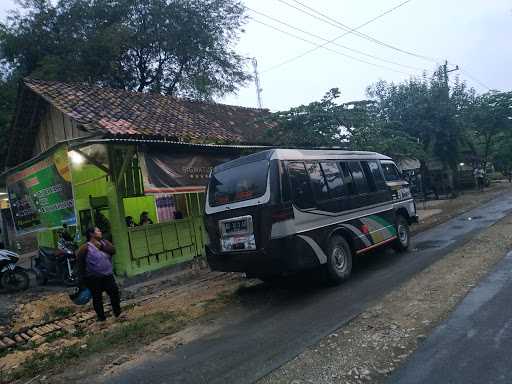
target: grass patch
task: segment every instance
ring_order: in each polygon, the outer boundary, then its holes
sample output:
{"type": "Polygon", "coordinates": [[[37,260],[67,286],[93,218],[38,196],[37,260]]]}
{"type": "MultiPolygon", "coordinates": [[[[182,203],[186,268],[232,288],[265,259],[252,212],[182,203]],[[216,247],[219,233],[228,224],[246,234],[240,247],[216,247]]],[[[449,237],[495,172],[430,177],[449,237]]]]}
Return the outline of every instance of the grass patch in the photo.
{"type": "Polygon", "coordinates": [[[88,346],[87,351],[89,354],[103,351],[113,345],[129,345],[133,344],[138,345],[147,343],[157,339],[164,333],[174,332],[184,325],[186,320],[184,315],[171,312],[159,312],[144,316],[98,335],[93,335],[87,338],[86,342],[88,346]]]}
{"type": "Polygon", "coordinates": [[[64,331],[58,331],[52,333],[45,338],[45,342],[51,343],[67,335],[66,334],[64,331]]]}
{"type": "Polygon", "coordinates": [[[48,311],[44,313],[42,317],[42,321],[43,323],[47,323],[53,320],[67,317],[75,313],[76,312],[74,308],[70,306],[66,306],[62,307],[50,307],[48,311]]]}
{"type": "Polygon", "coordinates": [[[60,318],[69,316],[75,312],[74,308],[70,307],[71,306],[67,306],[65,307],[60,307],[53,309],[52,314],[54,318],[60,318]]]}
{"type": "Polygon", "coordinates": [[[86,336],[86,331],[85,327],[78,324],[75,326],[76,332],[75,330],[74,336],[78,338],[82,338],[86,336]]]}
{"type": "Polygon", "coordinates": [[[184,326],[187,319],[185,315],[180,313],[166,312],[160,312],[147,315],[126,323],[122,323],[112,329],[96,334],[88,336],[81,344],[87,345],[86,349],[76,345],[66,347],[59,352],[43,353],[36,353],[24,363],[20,369],[13,373],[9,379],[14,380],[33,377],[50,370],[65,366],[96,353],[103,352],[116,347],[129,346],[139,346],[156,340],[164,334],[174,333],[184,326]]]}
{"type": "Polygon", "coordinates": [[[214,313],[221,309],[225,306],[231,303],[236,302],[238,298],[234,292],[228,291],[223,291],[218,294],[215,298],[210,299],[200,302],[194,304],[200,306],[201,306],[205,314],[210,313],[214,313]]]}
{"type": "Polygon", "coordinates": [[[42,321],[43,323],[47,323],[51,321],[52,317],[51,313],[47,312],[45,312],[42,317],[42,321]]]}

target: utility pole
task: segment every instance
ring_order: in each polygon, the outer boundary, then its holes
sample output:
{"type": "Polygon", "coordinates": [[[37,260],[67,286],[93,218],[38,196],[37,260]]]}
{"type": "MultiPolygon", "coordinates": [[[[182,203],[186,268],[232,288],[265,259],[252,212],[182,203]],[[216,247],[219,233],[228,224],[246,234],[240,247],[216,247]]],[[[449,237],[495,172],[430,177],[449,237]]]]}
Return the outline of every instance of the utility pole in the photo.
{"type": "MultiPolygon", "coordinates": [[[[456,165],[454,168],[453,164],[450,164],[451,171],[448,175],[449,179],[449,183],[451,187],[452,191],[452,196],[455,197],[458,195],[458,188],[459,180],[458,169],[456,165]]],[[[449,88],[449,81],[448,74],[455,71],[459,70],[459,66],[457,64],[454,69],[448,70],[448,62],[446,59],[443,68],[443,80],[445,84],[445,101],[447,104],[447,106],[450,101],[449,88]]],[[[450,163],[454,163],[451,160],[450,163]]]]}
{"type": "Polygon", "coordinates": [[[251,58],[251,61],[253,66],[255,83],[256,90],[257,96],[257,102],[258,108],[262,109],[262,97],[261,99],[262,88],[260,87],[259,72],[258,74],[257,62],[256,58],[251,58]]]}
{"type": "Polygon", "coordinates": [[[452,72],[457,71],[459,70],[459,66],[457,64],[454,69],[448,70],[448,62],[446,59],[445,62],[443,66],[444,79],[446,84],[447,89],[448,87],[448,73],[452,72]]]}

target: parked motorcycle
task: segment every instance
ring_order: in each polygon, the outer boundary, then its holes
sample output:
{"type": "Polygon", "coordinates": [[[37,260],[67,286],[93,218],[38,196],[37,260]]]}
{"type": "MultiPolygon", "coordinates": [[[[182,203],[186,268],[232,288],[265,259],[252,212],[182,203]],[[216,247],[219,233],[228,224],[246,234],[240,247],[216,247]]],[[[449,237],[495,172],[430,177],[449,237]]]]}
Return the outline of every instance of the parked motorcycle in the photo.
{"type": "Polygon", "coordinates": [[[77,260],[75,252],[76,248],[74,243],[61,238],[58,242],[58,248],[56,249],[45,247],[40,247],[37,255],[32,260],[32,268],[36,275],[36,280],[38,284],[43,285],[47,284],[49,280],[59,282],[69,286],[76,286],[78,282],[77,260]]]}
{"type": "Polygon", "coordinates": [[[25,269],[15,264],[19,261],[19,255],[11,251],[0,249],[0,288],[4,288],[7,292],[15,292],[28,289],[29,285],[29,277],[25,269]]]}

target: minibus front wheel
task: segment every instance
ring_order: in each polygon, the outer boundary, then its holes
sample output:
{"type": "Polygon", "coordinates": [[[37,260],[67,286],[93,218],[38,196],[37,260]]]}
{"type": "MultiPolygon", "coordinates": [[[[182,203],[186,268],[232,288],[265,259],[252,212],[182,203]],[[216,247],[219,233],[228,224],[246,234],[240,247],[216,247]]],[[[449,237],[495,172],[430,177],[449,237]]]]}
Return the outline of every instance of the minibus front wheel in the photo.
{"type": "Polygon", "coordinates": [[[328,283],[336,285],[339,284],[345,280],[350,276],[352,267],[352,251],[347,241],[341,235],[333,235],[329,240],[327,248],[327,262],[324,266],[326,278],[328,283]]]}
{"type": "Polygon", "coordinates": [[[410,242],[410,231],[408,222],[406,218],[402,215],[398,215],[396,219],[396,223],[395,225],[397,234],[397,238],[392,245],[396,252],[405,252],[409,248],[410,242]]]}

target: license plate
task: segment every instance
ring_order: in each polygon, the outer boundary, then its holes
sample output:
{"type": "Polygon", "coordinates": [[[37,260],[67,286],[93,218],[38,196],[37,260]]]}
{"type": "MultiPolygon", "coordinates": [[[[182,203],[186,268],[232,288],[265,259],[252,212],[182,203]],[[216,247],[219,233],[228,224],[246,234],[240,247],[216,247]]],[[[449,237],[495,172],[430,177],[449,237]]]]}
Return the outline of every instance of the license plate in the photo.
{"type": "Polygon", "coordinates": [[[256,250],[255,238],[253,228],[252,216],[247,215],[245,216],[236,217],[220,221],[221,241],[221,247],[223,252],[250,250],[256,250]]]}
{"type": "Polygon", "coordinates": [[[227,252],[233,251],[248,250],[256,250],[255,238],[253,234],[248,234],[250,235],[234,236],[226,237],[221,240],[222,246],[222,251],[227,252]]]}

